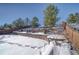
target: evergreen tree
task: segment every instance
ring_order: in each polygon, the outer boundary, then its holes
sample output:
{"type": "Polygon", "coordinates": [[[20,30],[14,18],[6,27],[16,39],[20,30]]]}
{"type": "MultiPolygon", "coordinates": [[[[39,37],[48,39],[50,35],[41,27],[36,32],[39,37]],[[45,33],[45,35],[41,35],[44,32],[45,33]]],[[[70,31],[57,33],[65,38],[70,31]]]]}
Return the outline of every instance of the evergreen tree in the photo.
{"type": "Polygon", "coordinates": [[[55,26],[55,25],[58,20],[58,10],[56,6],[51,4],[45,9],[47,10],[44,10],[45,17],[44,24],[46,26],[51,28],[51,27],[55,26]]]}
{"type": "Polygon", "coordinates": [[[34,17],[33,18],[31,22],[31,26],[34,28],[39,27],[39,20],[36,16],[34,17]]]}
{"type": "Polygon", "coordinates": [[[25,26],[24,22],[25,21],[20,18],[16,19],[18,20],[13,21],[13,26],[16,28],[20,28],[25,26]]]}

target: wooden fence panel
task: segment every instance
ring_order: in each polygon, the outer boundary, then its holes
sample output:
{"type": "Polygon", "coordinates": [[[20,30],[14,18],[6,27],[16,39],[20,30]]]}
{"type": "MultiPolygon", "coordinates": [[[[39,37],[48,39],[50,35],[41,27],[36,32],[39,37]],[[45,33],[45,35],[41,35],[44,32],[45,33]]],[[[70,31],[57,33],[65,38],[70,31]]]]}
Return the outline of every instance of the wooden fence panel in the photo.
{"type": "Polygon", "coordinates": [[[69,39],[68,39],[78,51],[79,49],[79,32],[70,27],[71,26],[66,25],[66,27],[65,32],[67,37],[69,37],[69,39]]]}

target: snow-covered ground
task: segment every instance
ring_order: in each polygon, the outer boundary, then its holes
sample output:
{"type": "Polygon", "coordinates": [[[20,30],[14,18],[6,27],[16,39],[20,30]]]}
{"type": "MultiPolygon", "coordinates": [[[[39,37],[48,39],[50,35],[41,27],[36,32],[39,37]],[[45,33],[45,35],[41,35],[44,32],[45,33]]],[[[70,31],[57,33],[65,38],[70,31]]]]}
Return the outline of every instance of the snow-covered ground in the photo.
{"type": "Polygon", "coordinates": [[[56,39],[60,39],[58,40],[65,39],[66,39],[64,35],[54,34],[47,36],[47,38],[56,39]]]}
{"type": "Polygon", "coordinates": [[[32,55],[36,54],[34,55],[39,54],[40,54],[40,52],[38,48],[43,46],[48,43],[46,42],[48,41],[46,41],[39,39],[28,37],[26,37],[18,35],[1,35],[0,38],[0,54],[16,54],[14,55],[19,54],[32,55]],[[35,49],[33,48],[36,47],[35,49]]]}
{"type": "Polygon", "coordinates": [[[53,50],[55,51],[53,51],[54,55],[71,55],[70,46],[68,43],[61,43],[60,47],[59,45],[54,47],[54,49],[53,50]]]}
{"type": "Polygon", "coordinates": [[[17,31],[13,31],[13,33],[28,33],[24,31],[23,32],[17,31]]]}
{"type": "Polygon", "coordinates": [[[61,45],[56,45],[56,42],[55,41],[51,41],[53,42],[49,42],[51,43],[47,45],[43,48],[42,49],[42,55],[71,55],[71,48],[69,43],[63,43],[62,41],[61,45]]]}
{"type": "MultiPolygon", "coordinates": [[[[11,55],[21,55],[19,54],[24,55],[41,55],[39,54],[46,55],[71,55],[72,52],[73,54],[77,52],[76,51],[72,51],[71,53],[71,49],[70,42],[69,44],[67,40],[63,41],[55,41],[55,40],[50,42],[49,45],[47,41],[35,38],[22,36],[18,35],[0,35],[0,54],[2,55],[6,54],[11,55]]],[[[59,38],[62,37],[61,35],[59,38]]],[[[51,37],[50,35],[49,37],[51,37]]]]}
{"type": "Polygon", "coordinates": [[[51,43],[47,45],[41,49],[41,51],[42,53],[40,54],[45,55],[51,55],[49,54],[53,55],[53,48],[54,48],[56,44],[55,45],[55,41],[51,42],[49,42],[51,43]]]}
{"type": "Polygon", "coordinates": [[[30,32],[25,32],[13,31],[16,33],[26,33],[38,35],[47,35],[45,34],[43,33],[45,32],[34,32],[36,33],[30,32]]]}
{"type": "Polygon", "coordinates": [[[38,32],[36,33],[30,33],[32,34],[43,35],[47,35],[42,32],[38,32]]]}

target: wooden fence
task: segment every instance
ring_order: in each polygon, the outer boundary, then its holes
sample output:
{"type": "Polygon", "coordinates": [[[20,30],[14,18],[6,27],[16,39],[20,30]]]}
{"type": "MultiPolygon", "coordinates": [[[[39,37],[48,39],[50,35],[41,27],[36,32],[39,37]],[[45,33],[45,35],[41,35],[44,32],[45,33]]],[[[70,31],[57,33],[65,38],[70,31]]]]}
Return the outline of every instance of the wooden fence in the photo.
{"type": "Polygon", "coordinates": [[[75,29],[71,27],[67,24],[65,24],[64,27],[64,31],[66,35],[66,36],[68,39],[72,44],[75,48],[75,49],[79,51],[79,32],[77,30],[73,30],[75,29]]]}

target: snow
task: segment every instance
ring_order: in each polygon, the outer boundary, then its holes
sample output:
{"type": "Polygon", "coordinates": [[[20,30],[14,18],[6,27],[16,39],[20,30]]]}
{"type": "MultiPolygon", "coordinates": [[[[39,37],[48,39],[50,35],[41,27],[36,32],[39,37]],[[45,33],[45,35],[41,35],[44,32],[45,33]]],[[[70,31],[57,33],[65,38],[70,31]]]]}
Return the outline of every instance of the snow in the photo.
{"type": "Polygon", "coordinates": [[[39,39],[28,37],[17,35],[1,35],[0,38],[3,37],[5,38],[1,39],[0,40],[1,41],[3,41],[3,43],[0,43],[0,54],[7,54],[12,55],[10,54],[14,55],[18,55],[16,54],[21,55],[19,54],[29,55],[40,54],[40,52],[38,48],[32,49],[34,48],[30,48],[36,46],[37,47],[41,47],[45,45],[43,44],[47,44],[47,41],[46,41],[39,39]],[[25,45],[29,45],[31,47],[25,47],[25,45]]]}
{"type": "Polygon", "coordinates": [[[26,32],[16,32],[19,33],[28,33],[26,32]]]}
{"type": "Polygon", "coordinates": [[[67,43],[62,43],[61,46],[60,51],[60,55],[70,55],[71,54],[70,49],[70,45],[67,43]]]}
{"type": "MultiPolygon", "coordinates": [[[[33,33],[31,32],[27,32],[30,34],[42,35],[47,35],[42,32],[37,32],[33,33]]],[[[18,31],[15,33],[28,33],[26,32],[18,32],[18,31]]]]}
{"type": "Polygon", "coordinates": [[[55,46],[55,42],[50,42],[50,44],[45,46],[45,47],[41,49],[42,53],[42,55],[48,55],[52,52],[53,53],[52,51],[54,46],[55,46]]]}
{"type": "Polygon", "coordinates": [[[65,35],[53,34],[52,35],[48,35],[47,38],[55,39],[59,39],[59,40],[63,39],[67,39],[63,36],[65,35]]]}
{"type": "Polygon", "coordinates": [[[5,38],[2,40],[8,42],[19,43],[23,45],[29,45],[36,46],[40,46],[44,45],[44,42],[43,44],[44,40],[34,38],[21,36],[19,35],[15,36],[17,35],[12,35],[8,36],[10,35],[5,35],[5,38]],[[35,43],[35,44],[34,45],[34,43],[35,43]]]}
{"type": "Polygon", "coordinates": [[[22,31],[24,32],[16,31],[12,31],[15,33],[28,33],[26,32],[22,31]]]}
{"type": "MultiPolygon", "coordinates": [[[[54,41],[56,40],[50,41],[49,45],[47,41],[35,38],[28,37],[17,35],[0,35],[0,54],[3,55],[5,54],[10,55],[41,55],[39,54],[46,55],[71,55],[71,47],[69,42],[68,44],[68,40],[60,41],[54,41]],[[39,48],[40,47],[42,48],[39,48]]],[[[61,36],[57,35],[59,36],[55,36],[59,38],[64,37],[64,36],[59,35],[61,36]]],[[[52,37],[52,35],[49,36],[52,37]]],[[[54,34],[53,37],[55,37],[54,34]]],[[[73,54],[75,53],[74,51],[73,54]]]]}
{"type": "Polygon", "coordinates": [[[61,43],[61,46],[55,46],[53,50],[53,54],[56,55],[71,55],[70,46],[68,43],[61,43]]]}
{"type": "Polygon", "coordinates": [[[34,33],[30,33],[33,34],[42,35],[46,35],[42,32],[38,32],[34,33]]]}
{"type": "Polygon", "coordinates": [[[35,53],[34,50],[26,47],[27,48],[23,47],[20,47],[16,45],[12,45],[5,43],[6,44],[1,44],[0,47],[0,51],[1,53],[0,54],[13,54],[11,55],[16,54],[16,55],[19,54],[31,54],[35,53]]]}
{"type": "Polygon", "coordinates": [[[59,41],[57,42],[61,44],[59,45],[57,45],[55,41],[51,41],[50,44],[47,45],[41,49],[42,55],[52,55],[50,54],[55,55],[71,55],[71,51],[70,48],[71,48],[69,43],[59,41]]]}

